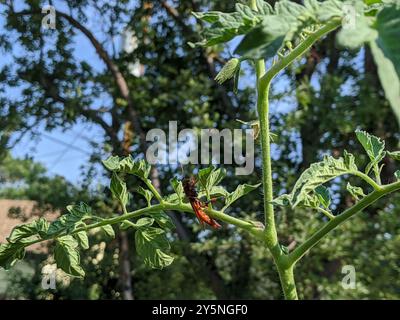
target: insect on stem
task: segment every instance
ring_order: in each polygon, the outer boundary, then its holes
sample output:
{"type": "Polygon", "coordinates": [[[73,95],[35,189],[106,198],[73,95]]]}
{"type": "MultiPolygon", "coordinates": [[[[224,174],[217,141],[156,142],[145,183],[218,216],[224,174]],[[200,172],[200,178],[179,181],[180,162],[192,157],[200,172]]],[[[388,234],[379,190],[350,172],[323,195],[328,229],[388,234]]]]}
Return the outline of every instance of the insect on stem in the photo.
{"type": "Polygon", "coordinates": [[[212,199],[206,203],[201,201],[198,196],[195,185],[196,181],[194,177],[190,177],[183,180],[183,186],[184,192],[190,203],[195,214],[198,219],[200,223],[203,227],[205,223],[216,229],[220,228],[222,226],[218,222],[209,216],[205,213],[204,208],[206,208],[209,203],[213,201],[212,199]]]}

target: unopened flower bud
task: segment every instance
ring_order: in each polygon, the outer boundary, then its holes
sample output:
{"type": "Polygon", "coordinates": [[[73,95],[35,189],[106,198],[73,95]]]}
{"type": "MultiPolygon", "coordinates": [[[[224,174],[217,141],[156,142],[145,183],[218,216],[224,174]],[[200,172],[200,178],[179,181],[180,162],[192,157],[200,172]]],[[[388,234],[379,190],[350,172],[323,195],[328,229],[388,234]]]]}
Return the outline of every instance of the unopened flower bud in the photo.
{"type": "Polygon", "coordinates": [[[220,84],[221,84],[230,79],[235,75],[235,73],[240,66],[240,60],[237,58],[232,58],[232,59],[228,61],[225,65],[220,71],[215,78],[215,82],[216,81],[220,84]]]}

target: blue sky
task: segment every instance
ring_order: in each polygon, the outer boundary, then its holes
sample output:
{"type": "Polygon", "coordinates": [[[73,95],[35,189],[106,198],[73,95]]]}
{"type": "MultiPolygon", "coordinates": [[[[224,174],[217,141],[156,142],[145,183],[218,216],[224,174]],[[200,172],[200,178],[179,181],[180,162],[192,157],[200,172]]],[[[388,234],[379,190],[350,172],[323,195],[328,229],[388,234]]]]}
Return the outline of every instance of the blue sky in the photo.
{"type": "MultiPolygon", "coordinates": [[[[13,156],[18,157],[23,157],[28,156],[41,163],[46,166],[50,175],[61,175],[70,181],[75,183],[80,180],[81,172],[80,167],[88,161],[92,148],[89,141],[101,142],[102,132],[100,128],[82,123],[78,123],[71,128],[65,129],[57,129],[47,133],[43,128],[39,128],[40,135],[34,140],[27,134],[11,151],[13,156]]],[[[103,69],[104,65],[97,55],[90,42],[81,34],[78,32],[74,40],[76,44],[74,47],[77,60],[84,60],[89,61],[92,67],[99,70],[103,69]]],[[[101,36],[101,30],[100,17],[93,14],[89,14],[89,20],[86,25],[93,31],[96,36],[101,36]]],[[[6,64],[12,63],[13,59],[10,55],[4,55],[0,61],[0,68],[6,64]]],[[[66,11],[65,2],[55,0],[54,4],[57,10],[66,11]]],[[[0,16],[0,29],[4,29],[4,17],[0,16]]],[[[15,92],[8,92],[9,95],[18,94],[15,92]]],[[[118,47],[119,39],[114,39],[118,47]]],[[[23,9],[17,5],[18,10],[23,9]]],[[[13,51],[18,55],[18,50],[13,51]]]]}

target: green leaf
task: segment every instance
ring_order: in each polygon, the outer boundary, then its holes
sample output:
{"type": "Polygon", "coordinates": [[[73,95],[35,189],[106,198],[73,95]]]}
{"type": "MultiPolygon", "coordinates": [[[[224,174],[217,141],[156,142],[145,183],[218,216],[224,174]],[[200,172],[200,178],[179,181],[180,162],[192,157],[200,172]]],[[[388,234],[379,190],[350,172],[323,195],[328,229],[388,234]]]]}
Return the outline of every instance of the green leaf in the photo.
{"type": "Polygon", "coordinates": [[[394,174],[396,178],[397,181],[400,181],[400,170],[397,170],[394,174]]]}
{"type": "Polygon", "coordinates": [[[150,216],[156,221],[159,226],[165,229],[174,229],[175,227],[175,226],[172,220],[167,214],[163,212],[158,212],[160,213],[155,213],[150,216]]]}
{"type": "Polygon", "coordinates": [[[111,172],[122,173],[134,175],[138,177],[143,180],[148,178],[151,168],[151,166],[143,160],[138,161],[134,161],[131,155],[121,159],[117,156],[112,156],[103,161],[103,165],[111,172]]]}
{"type": "Polygon", "coordinates": [[[354,161],[354,156],[346,152],[345,152],[343,158],[336,159],[330,156],[325,156],[322,162],[311,164],[311,166],[302,173],[295,185],[290,195],[290,202],[293,208],[305,201],[307,201],[307,197],[319,186],[341,175],[348,174],[358,170],[354,161]]]}
{"type": "Polygon", "coordinates": [[[124,220],[126,221],[121,222],[120,226],[121,230],[126,230],[130,228],[138,229],[151,227],[150,226],[154,224],[155,218],[145,217],[136,221],[136,223],[133,223],[135,222],[124,220]]]}
{"type": "Polygon", "coordinates": [[[182,182],[175,177],[169,181],[174,190],[177,196],[181,203],[185,196],[183,188],[182,182]]]}
{"type": "Polygon", "coordinates": [[[365,4],[370,5],[378,3],[382,3],[382,0],[363,0],[365,4]]]}
{"type": "Polygon", "coordinates": [[[373,20],[367,17],[362,16],[355,19],[355,28],[343,28],[338,32],[337,36],[337,40],[338,44],[344,47],[351,49],[358,49],[366,43],[372,41],[377,38],[377,31],[371,27],[373,20]]]}
{"type": "MultiPolygon", "coordinates": [[[[224,197],[226,198],[229,194],[229,193],[224,187],[220,186],[213,186],[209,191],[209,195],[213,197],[224,197]]],[[[199,198],[204,197],[207,195],[205,191],[203,190],[202,190],[198,192],[198,196],[199,198]]]]}
{"type": "Polygon", "coordinates": [[[92,213],[92,209],[86,203],[82,202],[81,201],[79,205],[69,205],[66,207],[70,214],[80,218],[81,219],[85,217],[90,216],[92,213]]]}
{"type": "Polygon", "coordinates": [[[279,196],[271,201],[272,204],[276,206],[287,206],[291,205],[291,196],[288,194],[283,194],[279,196]]]}
{"type": "Polygon", "coordinates": [[[319,8],[320,8],[320,2],[317,0],[304,0],[304,5],[306,9],[310,12],[312,12],[313,15],[317,16],[319,8]]]}
{"type": "Polygon", "coordinates": [[[22,260],[24,258],[25,252],[25,245],[21,243],[15,243],[17,244],[9,243],[7,244],[0,244],[0,267],[1,267],[7,270],[11,268],[18,260],[22,260]]]}
{"type": "Polygon", "coordinates": [[[10,235],[6,240],[10,243],[23,242],[24,240],[28,241],[33,239],[28,239],[31,237],[37,234],[37,228],[36,221],[32,222],[27,224],[24,224],[14,227],[10,235]]]}
{"type": "Polygon", "coordinates": [[[46,239],[47,237],[50,224],[45,218],[39,218],[36,222],[36,228],[37,232],[39,235],[41,239],[46,239]]]}
{"type": "Polygon", "coordinates": [[[317,15],[318,16],[318,20],[322,22],[325,22],[329,20],[334,17],[342,17],[344,13],[342,8],[343,2],[342,2],[338,0],[329,0],[321,2],[317,15]]]}
{"type": "Polygon", "coordinates": [[[166,202],[174,204],[178,204],[181,203],[181,200],[176,193],[174,193],[163,197],[163,200],[166,202]]]}
{"type": "Polygon", "coordinates": [[[397,5],[393,4],[385,7],[379,12],[377,16],[375,25],[379,35],[376,42],[379,47],[383,52],[386,58],[390,60],[395,68],[398,77],[400,77],[400,43],[399,39],[400,33],[400,4],[398,3],[397,5]]]}
{"type": "Polygon", "coordinates": [[[141,195],[146,199],[148,207],[149,206],[151,206],[151,199],[152,199],[154,195],[153,194],[150,190],[145,189],[142,187],[138,187],[136,190],[137,193],[141,195]]]}
{"type": "Polygon", "coordinates": [[[362,188],[360,187],[353,186],[349,183],[348,182],[346,188],[349,193],[357,200],[359,200],[361,198],[365,197],[365,195],[362,188]]]}
{"type": "Polygon", "coordinates": [[[244,184],[243,185],[239,185],[233,192],[229,194],[226,198],[224,209],[231,205],[240,198],[245,195],[254,190],[258,188],[261,184],[252,185],[244,184]]]}
{"type": "Polygon", "coordinates": [[[277,1],[275,4],[275,12],[288,20],[290,19],[297,22],[298,21],[304,21],[311,17],[312,16],[314,12],[307,9],[306,7],[294,2],[286,0],[280,0],[282,1],[277,1]]]}
{"type": "Polygon", "coordinates": [[[280,247],[283,253],[287,255],[288,253],[289,255],[289,248],[286,246],[282,244],[280,244],[280,247]]]}
{"type": "Polygon", "coordinates": [[[81,231],[75,234],[74,235],[75,239],[77,240],[80,247],[85,250],[89,249],[89,242],[87,234],[85,231],[81,231]]]}
{"type": "Polygon", "coordinates": [[[192,13],[196,18],[205,22],[211,23],[211,25],[205,29],[202,33],[204,40],[196,45],[211,46],[218,44],[224,43],[229,41],[238,35],[245,33],[251,26],[247,25],[240,13],[236,12],[230,13],[225,13],[212,11],[205,13],[192,13]]]}
{"type": "Polygon", "coordinates": [[[90,216],[92,212],[91,208],[85,203],[82,202],[78,205],[71,205],[67,206],[68,214],[63,215],[55,221],[51,222],[47,232],[47,235],[50,237],[57,235],[63,232],[67,232],[68,233],[73,231],[79,224],[83,224],[83,219],[90,216]]]}
{"type": "Polygon", "coordinates": [[[211,191],[212,187],[220,183],[222,180],[226,175],[226,170],[222,168],[216,169],[214,169],[216,168],[212,166],[207,168],[199,170],[198,176],[198,180],[204,189],[208,191],[211,191]]]}
{"type": "Polygon", "coordinates": [[[115,233],[113,227],[110,225],[103,225],[105,226],[101,226],[100,228],[108,237],[113,239],[114,237],[115,239],[115,233]]]}
{"type": "Polygon", "coordinates": [[[258,14],[254,11],[248,6],[240,3],[236,3],[235,6],[236,12],[238,12],[242,18],[244,22],[251,24],[253,23],[257,23],[258,21],[258,14]]]}
{"type": "Polygon", "coordinates": [[[307,194],[304,199],[300,204],[299,202],[299,206],[304,207],[318,208],[321,204],[320,199],[316,193],[317,192],[313,192],[315,193],[307,194]]]}
{"type": "Polygon", "coordinates": [[[129,199],[129,195],[127,189],[126,183],[121,179],[117,173],[113,172],[110,185],[110,189],[114,197],[120,201],[123,206],[127,206],[129,199]]]}
{"type": "Polygon", "coordinates": [[[331,201],[331,199],[329,191],[325,186],[319,185],[321,186],[316,187],[315,192],[321,205],[325,208],[329,208],[331,201]]]}
{"type": "Polygon", "coordinates": [[[170,251],[170,245],[167,238],[164,230],[158,228],[150,227],[145,229],[138,229],[135,234],[135,240],[136,250],[138,254],[144,261],[145,265],[151,268],[161,269],[169,265],[173,262],[174,258],[166,253],[170,251]]]}
{"type": "Polygon", "coordinates": [[[202,186],[206,189],[207,180],[209,176],[215,169],[215,167],[211,166],[210,167],[204,168],[199,170],[198,175],[197,173],[198,180],[202,186]]]}
{"type": "Polygon", "coordinates": [[[371,135],[365,131],[357,130],[356,133],[357,138],[367,153],[371,161],[369,165],[367,166],[366,173],[368,173],[370,168],[375,165],[377,164],[384,158],[385,154],[384,147],[385,149],[385,142],[379,138],[375,136],[371,135]]]}
{"type": "Polygon", "coordinates": [[[254,59],[264,58],[266,59],[272,57],[277,54],[278,50],[281,48],[285,38],[290,28],[290,27],[286,20],[280,16],[266,16],[260,25],[257,26],[247,33],[235,50],[235,54],[241,55],[245,58],[254,59]]]}
{"type": "Polygon", "coordinates": [[[118,170],[120,166],[120,161],[119,156],[111,156],[107,159],[102,161],[103,164],[106,168],[107,169],[112,172],[118,170]]]}
{"type": "Polygon", "coordinates": [[[258,12],[262,15],[269,15],[273,14],[273,9],[271,5],[267,2],[262,0],[256,0],[256,5],[258,12]]]}
{"type": "Polygon", "coordinates": [[[377,46],[376,41],[370,42],[370,48],[377,66],[379,79],[382,86],[384,90],[386,98],[389,102],[392,109],[397,118],[398,123],[400,123],[400,80],[397,72],[396,71],[394,63],[388,58],[385,55],[378,45],[377,46]]]}
{"type": "Polygon", "coordinates": [[[134,223],[130,221],[123,221],[121,224],[121,228],[124,230],[132,227],[133,228],[137,228],[137,229],[141,228],[145,228],[150,226],[154,223],[155,219],[149,217],[145,217],[137,220],[136,223],[134,223]]]}
{"type": "Polygon", "coordinates": [[[80,258],[79,253],[77,249],[79,243],[71,236],[65,236],[57,239],[55,248],[54,253],[54,257],[58,267],[68,274],[75,277],[82,278],[86,275],[80,264],[80,258]]]}
{"type": "Polygon", "coordinates": [[[395,160],[400,161],[400,151],[397,151],[391,152],[388,151],[386,152],[388,156],[395,160]]]}

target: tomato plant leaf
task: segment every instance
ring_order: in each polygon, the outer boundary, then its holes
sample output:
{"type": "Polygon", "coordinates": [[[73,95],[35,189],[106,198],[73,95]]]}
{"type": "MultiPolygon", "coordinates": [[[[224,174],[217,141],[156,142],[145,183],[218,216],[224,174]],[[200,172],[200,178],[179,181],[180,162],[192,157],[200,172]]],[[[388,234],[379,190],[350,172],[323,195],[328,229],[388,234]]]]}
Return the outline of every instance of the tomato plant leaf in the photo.
{"type": "Polygon", "coordinates": [[[391,152],[388,151],[386,152],[388,156],[397,161],[400,161],[400,151],[397,151],[391,152]]]}
{"type": "Polygon", "coordinates": [[[182,202],[185,196],[183,188],[182,182],[175,177],[169,181],[174,190],[180,202],[182,202]]]}
{"type": "Polygon", "coordinates": [[[129,195],[127,189],[126,183],[121,179],[117,173],[113,172],[110,184],[110,189],[114,197],[120,201],[123,206],[127,205],[129,201],[129,195]]]}
{"type": "Polygon", "coordinates": [[[400,3],[397,2],[397,4],[389,5],[383,8],[378,14],[376,18],[376,23],[375,25],[379,35],[376,41],[377,44],[384,54],[393,64],[397,73],[397,76],[400,77],[400,44],[399,40],[400,32],[400,3]]]}
{"type": "Polygon", "coordinates": [[[151,216],[161,228],[168,229],[174,229],[175,227],[175,226],[172,220],[167,214],[163,212],[161,212],[157,213],[151,214],[151,216]]]}
{"type": "Polygon", "coordinates": [[[68,235],[68,236],[61,237],[57,239],[56,244],[54,251],[54,257],[58,267],[68,274],[74,277],[82,278],[86,275],[84,271],[80,265],[80,258],[79,253],[77,249],[78,243],[73,237],[68,235]]]}
{"type": "Polygon", "coordinates": [[[392,109],[397,118],[398,123],[400,123],[400,79],[396,71],[394,63],[388,58],[385,55],[381,49],[376,43],[376,41],[372,41],[370,44],[371,51],[377,66],[379,79],[383,89],[386,97],[389,102],[392,109]]]}
{"type": "Polygon", "coordinates": [[[361,198],[365,197],[365,195],[363,189],[360,187],[353,186],[349,183],[347,183],[346,188],[349,193],[357,200],[359,200],[361,198]]]}
{"type": "Polygon", "coordinates": [[[112,239],[116,238],[115,237],[115,232],[112,226],[110,225],[103,225],[105,226],[101,226],[100,228],[106,235],[107,236],[112,239]]]}
{"type": "Polygon", "coordinates": [[[85,250],[89,249],[89,241],[87,233],[84,231],[80,231],[73,235],[74,237],[77,241],[80,247],[85,250]]]}
{"type": "Polygon", "coordinates": [[[1,267],[7,270],[11,268],[18,260],[22,260],[24,258],[25,254],[25,245],[21,243],[9,243],[5,244],[0,244],[0,267],[1,267]]]}
{"type": "Polygon", "coordinates": [[[315,190],[319,186],[337,177],[345,174],[349,174],[355,171],[358,171],[354,161],[354,156],[346,152],[345,152],[343,157],[337,159],[330,156],[325,156],[323,161],[312,164],[310,167],[303,172],[297,181],[290,195],[290,202],[293,208],[300,204],[302,202],[307,200],[307,196],[315,190]]]}
{"type": "Polygon", "coordinates": [[[54,221],[50,223],[49,228],[48,226],[47,236],[51,237],[59,234],[63,232],[69,233],[73,231],[79,224],[83,224],[83,218],[91,216],[92,212],[91,208],[85,203],[81,202],[79,205],[71,205],[67,206],[68,213],[63,215],[54,221]]]}
{"type": "Polygon", "coordinates": [[[154,223],[155,219],[153,218],[148,217],[144,217],[139,219],[135,223],[131,221],[124,221],[120,224],[120,228],[123,230],[126,230],[130,228],[134,228],[137,229],[150,227],[154,223]]]}
{"type": "Polygon", "coordinates": [[[258,188],[261,184],[262,183],[254,185],[245,184],[237,186],[237,188],[231,193],[226,197],[225,204],[223,210],[230,206],[231,205],[240,198],[245,195],[258,188]]]}
{"type": "MultiPolygon", "coordinates": [[[[209,195],[215,197],[224,197],[226,198],[229,194],[229,193],[224,187],[220,186],[213,186],[209,191],[209,195]]],[[[200,190],[198,193],[198,197],[201,198],[206,196],[206,192],[204,190],[200,190]]]]}
{"type": "Polygon", "coordinates": [[[257,10],[261,15],[268,15],[273,14],[273,9],[271,5],[267,2],[263,0],[256,0],[256,4],[257,10]]]}
{"type": "Polygon", "coordinates": [[[342,28],[338,33],[336,38],[339,45],[349,48],[354,50],[359,48],[367,42],[374,41],[377,37],[378,33],[375,29],[371,27],[372,23],[374,22],[374,18],[370,18],[362,16],[355,19],[355,26],[353,27],[342,28]]]}
{"type": "Polygon", "coordinates": [[[317,13],[318,17],[318,21],[325,22],[329,20],[334,17],[341,17],[343,16],[343,12],[342,5],[343,7],[343,2],[338,0],[329,0],[321,2],[321,3],[317,13]]]}
{"type": "Polygon", "coordinates": [[[385,148],[385,142],[379,138],[368,133],[364,131],[358,130],[357,129],[356,134],[357,138],[365,150],[367,154],[371,161],[367,166],[366,173],[368,173],[371,168],[382,160],[386,154],[384,150],[385,148]]]}
{"type": "Polygon", "coordinates": [[[320,204],[325,208],[329,208],[331,201],[331,199],[329,191],[325,186],[321,185],[315,188],[315,194],[316,194],[320,204]]]}
{"type": "Polygon", "coordinates": [[[36,221],[34,221],[27,224],[24,224],[14,227],[9,236],[8,238],[7,236],[7,241],[10,243],[14,243],[22,241],[27,238],[29,238],[37,234],[37,226],[36,221]]]}
{"type": "Polygon", "coordinates": [[[251,59],[268,58],[274,56],[281,47],[290,27],[286,20],[280,16],[271,15],[264,18],[261,24],[257,26],[247,33],[235,50],[235,54],[241,55],[242,57],[251,59]]]}
{"type": "Polygon", "coordinates": [[[220,183],[222,180],[226,175],[226,170],[222,168],[217,169],[213,166],[207,168],[199,170],[198,175],[198,180],[204,189],[208,191],[211,191],[212,187],[220,183]]]}
{"type": "Polygon", "coordinates": [[[121,159],[117,156],[110,156],[107,160],[103,160],[103,164],[108,170],[112,172],[129,174],[134,175],[138,177],[143,180],[148,178],[151,168],[151,166],[143,160],[138,161],[134,161],[131,155],[121,159]]]}
{"type": "Polygon", "coordinates": [[[141,195],[146,199],[148,207],[149,206],[151,206],[151,201],[154,195],[151,191],[143,188],[144,187],[139,186],[136,190],[137,193],[141,195]]]}
{"type": "Polygon", "coordinates": [[[170,245],[166,236],[165,231],[159,228],[151,227],[148,228],[138,229],[135,234],[135,240],[136,250],[138,254],[143,260],[146,266],[151,268],[162,269],[167,266],[168,266],[173,262],[174,258],[166,253],[170,250],[170,245]]]}

